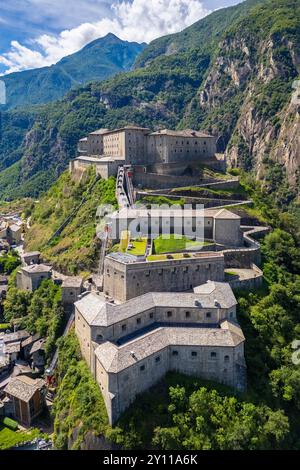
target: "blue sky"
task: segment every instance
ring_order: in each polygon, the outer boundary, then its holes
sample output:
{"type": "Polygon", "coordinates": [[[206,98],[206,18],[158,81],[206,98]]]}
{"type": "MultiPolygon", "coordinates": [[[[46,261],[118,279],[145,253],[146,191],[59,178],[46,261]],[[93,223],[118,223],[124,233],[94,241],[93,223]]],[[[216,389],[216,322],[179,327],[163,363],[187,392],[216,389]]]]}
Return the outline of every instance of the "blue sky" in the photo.
{"type": "Polygon", "coordinates": [[[55,63],[63,57],[80,49],[89,42],[110,32],[114,33],[123,39],[141,42],[149,42],[156,37],[181,30],[203,17],[215,9],[236,4],[242,0],[88,0],[0,0],[0,70],[1,74],[49,65],[55,63]]]}

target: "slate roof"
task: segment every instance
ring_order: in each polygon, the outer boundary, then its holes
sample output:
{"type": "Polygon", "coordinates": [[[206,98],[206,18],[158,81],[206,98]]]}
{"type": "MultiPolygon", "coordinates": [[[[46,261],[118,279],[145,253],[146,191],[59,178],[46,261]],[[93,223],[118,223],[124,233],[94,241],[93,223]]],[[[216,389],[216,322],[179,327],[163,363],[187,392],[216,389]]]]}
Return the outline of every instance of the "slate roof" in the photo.
{"type": "Polygon", "coordinates": [[[225,283],[208,281],[207,283],[194,289],[194,293],[161,292],[155,293],[151,292],[129,300],[123,304],[117,305],[106,302],[104,297],[99,296],[93,292],[86,295],[80,300],[75,303],[75,306],[90,326],[109,326],[156,307],[163,307],[170,308],[181,307],[189,309],[198,308],[210,309],[225,308],[230,308],[236,305],[236,299],[229,284],[225,283]]]}
{"type": "Polygon", "coordinates": [[[63,279],[62,287],[78,288],[82,287],[83,283],[83,279],[80,277],[73,276],[69,276],[63,279]]]}
{"type": "Polygon", "coordinates": [[[4,352],[7,354],[17,353],[20,352],[21,346],[21,342],[19,341],[15,341],[17,342],[12,342],[5,344],[4,348],[4,352]]]}
{"type": "Polygon", "coordinates": [[[19,232],[17,231],[22,230],[22,226],[21,225],[13,224],[9,226],[9,229],[13,232],[19,232]]]}
{"type": "Polygon", "coordinates": [[[28,273],[42,273],[49,272],[52,270],[52,266],[50,266],[43,264],[31,264],[33,265],[26,266],[22,268],[22,270],[28,273]]]}
{"type": "Polygon", "coordinates": [[[118,346],[110,342],[106,342],[98,346],[95,351],[97,357],[107,372],[112,373],[117,373],[152,355],[157,353],[170,346],[194,346],[223,347],[235,347],[245,340],[244,336],[241,330],[237,325],[233,332],[227,321],[221,328],[201,328],[161,327],[122,345],[118,346]]]}
{"type": "Polygon", "coordinates": [[[150,134],[151,135],[165,135],[177,137],[181,137],[196,138],[194,137],[201,138],[212,138],[214,137],[206,133],[200,131],[196,131],[191,129],[179,130],[180,131],[166,129],[162,129],[162,130],[157,131],[150,134]]]}
{"type": "Polygon", "coordinates": [[[19,330],[19,331],[12,333],[5,334],[3,337],[3,340],[4,344],[17,341],[19,340],[20,341],[25,339],[29,337],[30,336],[28,332],[25,330],[19,330]]]}
{"type": "Polygon", "coordinates": [[[220,209],[214,216],[214,218],[219,219],[230,219],[228,220],[237,219],[241,219],[241,217],[234,213],[226,209],[220,209]]]}
{"type": "Polygon", "coordinates": [[[41,252],[39,251],[34,251],[30,252],[26,252],[22,254],[22,258],[30,257],[35,256],[40,256],[41,254],[41,252]]]}
{"type": "Polygon", "coordinates": [[[38,334],[34,334],[36,335],[32,335],[27,338],[26,339],[22,341],[21,345],[23,346],[21,347],[25,347],[28,346],[32,344],[36,341],[40,339],[40,335],[38,334]]]}
{"type": "Polygon", "coordinates": [[[44,347],[46,340],[43,338],[40,339],[34,342],[30,350],[29,354],[31,355],[36,352],[42,350],[44,350],[44,347]]]}
{"type": "Polygon", "coordinates": [[[41,390],[45,385],[45,381],[42,379],[33,379],[27,376],[18,376],[11,379],[4,391],[10,395],[21,400],[21,401],[28,402],[33,396],[37,390],[41,390]]]}

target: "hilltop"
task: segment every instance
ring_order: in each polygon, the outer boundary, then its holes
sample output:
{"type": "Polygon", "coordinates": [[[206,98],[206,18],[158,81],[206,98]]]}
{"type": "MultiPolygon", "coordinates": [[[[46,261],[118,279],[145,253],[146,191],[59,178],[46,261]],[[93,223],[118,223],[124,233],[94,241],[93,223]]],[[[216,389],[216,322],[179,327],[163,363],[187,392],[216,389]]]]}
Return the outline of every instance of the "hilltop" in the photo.
{"type": "Polygon", "coordinates": [[[130,70],[138,54],[144,49],[145,45],[134,42],[123,41],[113,34],[109,34],[104,37],[93,41],[77,52],[64,58],[57,63],[51,66],[14,73],[2,77],[6,85],[7,91],[7,108],[14,108],[18,106],[24,106],[47,103],[63,97],[71,88],[76,87],[93,80],[103,80],[118,73],[130,70]]]}

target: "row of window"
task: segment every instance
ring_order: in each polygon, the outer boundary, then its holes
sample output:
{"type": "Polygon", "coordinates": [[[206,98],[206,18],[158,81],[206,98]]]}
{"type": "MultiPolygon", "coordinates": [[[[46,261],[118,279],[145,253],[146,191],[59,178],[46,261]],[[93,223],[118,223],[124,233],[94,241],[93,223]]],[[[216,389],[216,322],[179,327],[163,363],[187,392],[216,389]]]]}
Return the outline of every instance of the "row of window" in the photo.
{"type": "MultiPolygon", "coordinates": [[[[164,273],[162,272],[174,274],[180,272],[180,270],[179,268],[177,271],[177,268],[172,268],[171,270],[169,269],[161,269],[158,273],[157,270],[153,271],[156,276],[157,272],[159,275],[161,275],[164,273]]],[[[189,271],[189,267],[188,266],[184,266],[181,270],[184,274],[185,273],[189,271]]],[[[200,270],[200,266],[198,264],[193,270],[194,272],[198,272],[200,270]]],[[[211,269],[211,265],[209,264],[207,265],[203,265],[201,266],[205,269],[211,269]]],[[[144,273],[146,277],[149,277],[151,273],[150,269],[149,271],[148,271],[144,273]]],[[[136,279],[136,275],[134,275],[133,274],[132,279],[136,279]]],[[[109,270],[107,268],[107,274],[109,274],[109,270]]],[[[116,275],[117,273],[115,272],[114,274],[116,275]]]]}
{"type": "MultiPolygon", "coordinates": [[[[171,311],[167,311],[166,313],[166,317],[169,318],[173,317],[173,312],[171,311]]],[[[121,325],[122,332],[127,330],[127,324],[125,323],[121,325]]],[[[191,313],[190,311],[186,311],[185,313],[185,317],[187,318],[191,318],[191,313]]],[[[206,312],[205,316],[207,319],[212,317],[212,313],[210,312],[206,312]]],[[[138,317],[136,320],[136,324],[138,325],[142,323],[142,321],[141,317],[138,317]]],[[[149,314],[149,318],[152,319],[153,319],[154,315],[153,312],[150,312],[149,314]]]]}
{"type": "MultiPolygon", "coordinates": [[[[210,354],[210,358],[213,359],[217,359],[217,353],[213,351],[210,354]]],[[[179,351],[177,350],[173,350],[172,352],[172,356],[177,357],[179,356],[179,351]]],[[[191,357],[196,357],[198,356],[198,352],[196,351],[191,351],[191,357]]],[[[224,358],[224,362],[228,363],[230,360],[230,359],[229,355],[225,355],[224,358]]],[[[156,356],[155,359],[155,363],[160,363],[161,359],[161,357],[160,356],[156,356]]],[[[144,364],[140,366],[140,371],[145,371],[146,369],[146,365],[144,364]]]]}

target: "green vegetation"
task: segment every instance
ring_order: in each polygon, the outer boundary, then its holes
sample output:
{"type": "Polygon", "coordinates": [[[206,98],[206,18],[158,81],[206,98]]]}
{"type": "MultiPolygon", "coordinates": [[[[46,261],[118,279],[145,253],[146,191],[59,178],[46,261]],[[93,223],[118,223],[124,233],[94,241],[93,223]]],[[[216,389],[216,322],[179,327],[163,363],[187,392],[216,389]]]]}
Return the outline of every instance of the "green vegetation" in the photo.
{"type": "Polygon", "coordinates": [[[289,430],[288,419],[281,410],[273,411],[265,405],[259,406],[252,403],[241,397],[232,396],[232,390],[218,384],[201,380],[175,373],[168,373],[163,381],[141,396],[124,414],[114,429],[107,434],[111,440],[126,449],[134,449],[195,450],[230,450],[274,449],[285,446],[289,430]]]}
{"type": "Polygon", "coordinates": [[[168,238],[161,236],[157,237],[154,241],[154,250],[156,255],[167,253],[174,253],[190,249],[200,248],[203,246],[210,245],[210,243],[204,241],[202,242],[190,240],[190,239],[184,236],[180,238],[176,238],[172,233],[168,238]]]}
{"type": "Polygon", "coordinates": [[[95,183],[95,169],[90,169],[83,176],[80,182],[73,180],[69,173],[65,172],[35,206],[31,216],[31,226],[25,237],[26,250],[40,250],[44,258],[55,265],[61,271],[72,274],[92,269],[97,263],[100,241],[96,236],[96,214],[98,206],[102,204],[116,205],[115,192],[115,179],[104,180],[100,179],[95,183]],[[68,217],[76,210],[73,217],[63,231],[49,243],[51,237],[68,217]],[[86,201],[79,207],[84,197],[86,201]]]}
{"type": "Polygon", "coordinates": [[[4,417],[2,421],[2,424],[12,430],[12,431],[16,431],[18,428],[18,423],[12,419],[7,417],[4,417]]]}
{"type": "Polygon", "coordinates": [[[105,405],[99,387],[94,381],[86,364],[81,358],[78,341],[73,329],[67,336],[59,340],[59,350],[57,376],[58,384],[58,388],[53,407],[54,421],[54,444],[56,449],[65,449],[70,448],[74,450],[81,448],[85,438],[88,433],[98,435],[104,434],[108,427],[108,420],[105,405]]]}
{"type": "Polygon", "coordinates": [[[53,351],[63,323],[63,309],[61,303],[61,287],[54,284],[52,280],[44,280],[38,289],[33,293],[17,289],[16,287],[10,287],[7,293],[7,296],[4,302],[4,316],[7,321],[13,322],[17,322],[19,326],[27,330],[32,333],[37,333],[42,337],[46,337],[45,350],[46,359],[50,358],[53,351]]]}
{"type": "Polygon", "coordinates": [[[166,197],[167,196],[152,195],[154,196],[147,195],[149,196],[145,196],[140,199],[139,199],[138,203],[147,206],[155,204],[158,205],[174,205],[183,206],[186,202],[184,198],[183,197],[174,199],[166,197]]]}
{"type": "Polygon", "coordinates": [[[36,429],[32,429],[27,431],[16,431],[12,430],[0,423],[0,450],[6,450],[16,446],[23,443],[32,441],[34,439],[40,436],[40,432],[36,429]]]}
{"type": "Polygon", "coordinates": [[[132,246],[131,250],[127,249],[127,252],[135,256],[142,256],[145,254],[147,243],[147,239],[145,238],[141,238],[141,239],[129,241],[132,246]]]}
{"type": "Polygon", "coordinates": [[[3,330],[9,329],[10,327],[10,323],[0,323],[0,331],[3,330]]]}
{"type": "Polygon", "coordinates": [[[11,251],[6,254],[0,256],[0,274],[11,274],[21,263],[20,258],[17,252],[13,251],[11,251]]]}
{"type": "Polygon", "coordinates": [[[63,97],[76,84],[80,84],[95,80],[99,81],[107,78],[119,72],[129,70],[132,66],[136,57],[143,49],[145,45],[132,42],[126,42],[119,39],[111,33],[106,36],[96,40],[89,44],[81,50],[64,58],[55,65],[6,75],[4,79],[7,91],[7,107],[12,108],[19,106],[25,106],[53,101],[63,97]]]}

